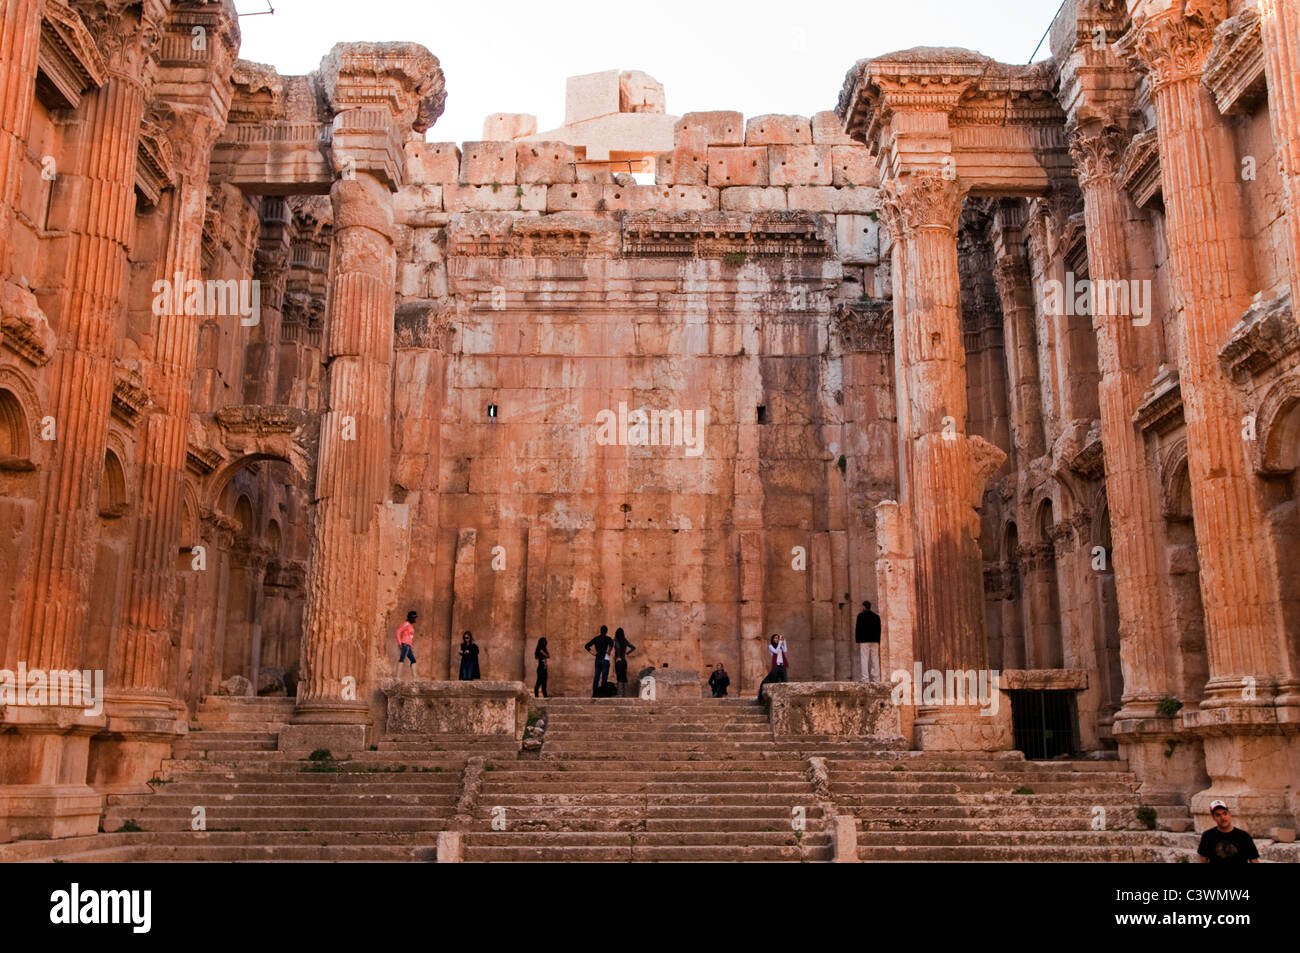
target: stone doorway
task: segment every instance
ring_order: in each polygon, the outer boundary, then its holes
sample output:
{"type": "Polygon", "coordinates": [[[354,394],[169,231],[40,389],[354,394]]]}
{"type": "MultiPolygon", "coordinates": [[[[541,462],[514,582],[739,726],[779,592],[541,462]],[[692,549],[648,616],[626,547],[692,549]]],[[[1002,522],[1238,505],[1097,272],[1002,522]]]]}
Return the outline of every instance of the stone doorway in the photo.
{"type": "Polygon", "coordinates": [[[1078,717],[1075,693],[1071,691],[1053,690],[1026,690],[1007,691],[1012,707],[1014,744],[1029,760],[1047,760],[1063,755],[1074,755],[1079,753],[1078,717]]]}

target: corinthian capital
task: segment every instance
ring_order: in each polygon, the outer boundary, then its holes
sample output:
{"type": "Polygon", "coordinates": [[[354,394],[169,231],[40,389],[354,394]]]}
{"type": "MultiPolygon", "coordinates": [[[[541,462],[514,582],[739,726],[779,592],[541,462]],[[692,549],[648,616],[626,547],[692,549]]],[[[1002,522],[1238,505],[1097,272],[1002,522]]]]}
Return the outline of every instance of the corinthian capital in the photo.
{"type": "Polygon", "coordinates": [[[1213,44],[1217,27],[1228,15],[1228,0],[1174,0],[1169,7],[1155,14],[1134,16],[1132,28],[1119,42],[1118,49],[1138,66],[1148,71],[1153,89],[1157,91],[1171,83],[1200,79],[1213,44]]]}
{"type": "Polygon", "coordinates": [[[167,12],[167,0],[71,0],[71,6],[77,11],[96,40],[109,72],[139,83],[148,84],[152,63],[162,37],[164,20],[167,12]]]}
{"type": "Polygon", "coordinates": [[[406,42],[368,43],[339,43],[322,61],[318,74],[335,113],[360,108],[386,107],[391,111],[394,124],[404,133],[410,130],[422,132],[430,128],[441,114],[445,103],[445,83],[438,59],[421,45],[406,42]]]}
{"type": "Polygon", "coordinates": [[[967,188],[954,176],[940,172],[924,171],[905,174],[885,184],[882,197],[883,210],[892,235],[898,240],[919,228],[945,228],[956,232],[967,188]]]}
{"type": "Polygon", "coordinates": [[[1120,167],[1129,138],[1119,126],[1108,124],[1093,124],[1086,127],[1072,125],[1068,130],[1070,155],[1078,174],[1080,185],[1085,188],[1099,179],[1111,179],[1120,167]]]}

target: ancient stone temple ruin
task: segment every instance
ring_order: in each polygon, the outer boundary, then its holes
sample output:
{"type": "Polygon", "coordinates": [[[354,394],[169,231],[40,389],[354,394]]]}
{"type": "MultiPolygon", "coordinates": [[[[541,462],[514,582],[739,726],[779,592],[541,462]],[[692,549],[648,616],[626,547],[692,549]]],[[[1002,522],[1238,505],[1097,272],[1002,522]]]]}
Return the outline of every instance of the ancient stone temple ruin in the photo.
{"type": "MultiPolygon", "coordinates": [[[[616,70],[570,78],[564,125],[539,133],[536,117],[503,112],[485,118],[483,142],[437,142],[445,79],[436,57],[417,43],[339,43],[304,77],[243,60],[232,0],[5,0],[0,17],[0,837],[11,852],[60,838],[117,859],[187,857],[190,803],[224,771],[298,771],[303,756],[361,765],[422,764],[429,807],[367,857],[437,842],[440,859],[544,857],[544,840],[491,840],[483,790],[524,806],[548,759],[602,757],[589,734],[605,719],[630,731],[624,762],[715,769],[767,745],[771,772],[746,781],[816,805],[817,833],[796,845],[732,832],[726,851],[886,859],[944,844],[900,839],[881,806],[852,790],[889,759],[947,773],[956,790],[1012,790],[1015,771],[1128,819],[1151,809],[1159,828],[1024,843],[1078,857],[1174,856],[1215,797],[1229,800],[1240,824],[1285,853],[1300,818],[1300,297],[1300,5],[1293,0],[1068,0],[1051,27],[1049,59],[1014,67],[964,49],[922,47],[861,60],[804,115],[670,114],[671,93],[645,72],[616,70]],[[636,644],[632,667],[686,698],[589,700],[592,660],[583,647],[603,624],[636,644]],[[882,684],[865,683],[853,628],[866,599],[883,617],[882,684]],[[756,704],[773,632],[787,639],[791,682],[756,704]],[[394,630],[415,610],[417,675],[398,664],[394,630]],[[732,700],[707,702],[695,688],[719,662],[731,673],[732,700]],[[548,639],[552,703],[533,699],[534,648],[548,639]],[[456,682],[464,631],[475,635],[483,682],[456,682]]],[[[253,808],[220,850],[299,843],[253,808]]]]}

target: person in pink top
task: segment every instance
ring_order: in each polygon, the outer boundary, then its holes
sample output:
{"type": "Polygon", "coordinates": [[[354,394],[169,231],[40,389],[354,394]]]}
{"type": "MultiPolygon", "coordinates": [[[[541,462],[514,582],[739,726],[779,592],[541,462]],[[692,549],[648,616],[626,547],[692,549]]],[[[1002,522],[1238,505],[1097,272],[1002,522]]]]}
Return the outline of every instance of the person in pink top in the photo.
{"type": "Polygon", "coordinates": [[[397,630],[396,635],[399,646],[399,658],[398,662],[399,670],[402,662],[410,658],[412,679],[416,677],[415,667],[416,663],[416,658],[413,652],[414,623],[418,616],[414,610],[408,612],[406,621],[397,630]]]}

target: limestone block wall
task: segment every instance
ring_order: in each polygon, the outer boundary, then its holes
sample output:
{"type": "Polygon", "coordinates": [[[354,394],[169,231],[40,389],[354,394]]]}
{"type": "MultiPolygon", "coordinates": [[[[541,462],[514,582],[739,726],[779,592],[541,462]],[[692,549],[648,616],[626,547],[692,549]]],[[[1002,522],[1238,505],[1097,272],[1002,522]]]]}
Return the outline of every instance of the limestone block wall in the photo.
{"type": "Polygon", "coordinates": [[[410,561],[390,623],[413,607],[421,612],[432,677],[454,676],[460,631],[474,631],[485,678],[532,678],[535,639],[549,638],[552,692],[584,693],[592,666],[580,647],[604,624],[623,627],[639,651],[631,664],[703,669],[723,661],[749,690],[767,669],[764,635],[779,630],[790,641],[794,678],[852,678],[851,627],[858,602],[875,596],[872,572],[850,577],[850,565],[870,566],[875,546],[871,507],[895,491],[890,336],[851,306],[874,299],[880,285],[878,195],[862,153],[822,118],[705,113],[684,115],[650,185],[577,164],[570,146],[551,142],[406,143],[408,179],[396,201],[402,233],[395,382],[395,498],[413,505],[410,561]],[[670,446],[630,446],[637,409],[677,412],[690,427],[670,446]]]}

